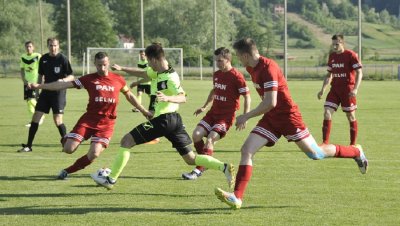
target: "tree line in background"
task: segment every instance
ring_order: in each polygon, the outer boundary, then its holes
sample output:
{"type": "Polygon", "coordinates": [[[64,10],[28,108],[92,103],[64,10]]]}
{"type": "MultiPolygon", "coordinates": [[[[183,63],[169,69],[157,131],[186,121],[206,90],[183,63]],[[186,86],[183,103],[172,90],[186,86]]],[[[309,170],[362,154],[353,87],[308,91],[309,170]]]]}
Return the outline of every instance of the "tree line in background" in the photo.
{"type": "MultiPolygon", "coordinates": [[[[185,64],[197,64],[199,54],[205,56],[206,60],[203,65],[212,63],[213,41],[213,17],[212,0],[144,0],[144,41],[145,45],[157,40],[167,47],[184,48],[185,64]]],[[[132,38],[136,42],[136,47],[140,47],[140,0],[82,0],[76,1],[70,0],[72,53],[73,57],[80,60],[87,47],[117,47],[121,45],[119,37],[123,36],[132,38]]],[[[253,38],[267,56],[273,48],[281,47],[284,27],[282,15],[274,12],[275,5],[282,4],[283,0],[231,0],[223,1],[217,0],[217,40],[218,46],[231,46],[233,42],[239,38],[247,36],[253,38]]],[[[19,56],[23,50],[23,43],[28,40],[33,40],[40,52],[40,21],[38,5],[38,0],[3,0],[0,4],[0,44],[1,60],[11,56],[19,56]]],[[[298,13],[309,21],[319,25],[325,29],[327,33],[343,33],[347,35],[354,35],[357,31],[356,25],[345,25],[338,23],[336,19],[357,20],[357,0],[288,0],[288,11],[298,13]]],[[[42,27],[44,39],[53,36],[60,37],[61,45],[65,49],[67,38],[67,19],[66,0],[48,0],[42,2],[42,27]]],[[[363,0],[362,8],[365,22],[384,24],[400,28],[400,20],[395,15],[399,5],[398,0],[363,0]]],[[[311,31],[305,26],[290,20],[288,26],[288,33],[291,38],[299,39],[292,46],[298,48],[313,48],[318,47],[318,42],[311,31]]],[[[43,53],[48,51],[44,43],[43,53]]]]}

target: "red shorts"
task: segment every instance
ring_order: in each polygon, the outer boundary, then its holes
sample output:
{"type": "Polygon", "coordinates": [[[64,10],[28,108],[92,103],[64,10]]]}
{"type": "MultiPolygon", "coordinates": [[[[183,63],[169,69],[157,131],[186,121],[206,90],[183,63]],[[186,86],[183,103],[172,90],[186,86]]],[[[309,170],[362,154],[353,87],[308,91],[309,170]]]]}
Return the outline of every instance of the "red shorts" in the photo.
{"type": "Polygon", "coordinates": [[[223,114],[225,115],[216,115],[209,113],[208,112],[198,124],[197,126],[201,126],[202,127],[209,133],[212,131],[214,131],[220,135],[220,138],[223,138],[226,134],[229,129],[232,125],[235,117],[235,113],[234,113],[230,115],[223,114]]]}
{"type": "Polygon", "coordinates": [[[335,90],[331,89],[327,95],[324,107],[328,107],[333,109],[336,111],[338,108],[340,104],[343,111],[344,112],[351,112],[356,110],[357,109],[356,98],[355,96],[351,97],[349,95],[350,90],[346,90],[339,92],[335,90]]]}
{"type": "Polygon", "coordinates": [[[106,147],[108,147],[111,138],[113,134],[114,128],[115,120],[113,120],[102,117],[96,120],[90,119],[89,121],[86,116],[82,116],[77,123],[71,132],[66,135],[66,138],[73,139],[79,142],[81,142],[90,138],[91,138],[91,142],[101,143],[106,147]]]}
{"type": "Polygon", "coordinates": [[[262,119],[258,123],[254,129],[250,132],[260,136],[268,140],[266,146],[273,146],[278,140],[282,135],[290,142],[292,141],[296,142],[307,138],[310,134],[303,121],[300,112],[288,114],[282,114],[278,116],[274,116],[264,115],[262,119]]]}

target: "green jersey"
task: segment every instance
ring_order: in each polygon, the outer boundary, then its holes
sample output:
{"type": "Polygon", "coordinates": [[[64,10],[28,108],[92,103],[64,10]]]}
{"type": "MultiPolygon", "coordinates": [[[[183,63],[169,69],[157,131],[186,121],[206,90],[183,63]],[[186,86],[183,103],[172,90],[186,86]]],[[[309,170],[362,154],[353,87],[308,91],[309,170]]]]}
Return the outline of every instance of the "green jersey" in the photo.
{"type": "Polygon", "coordinates": [[[25,78],[28,82],[33,83],[37,83],[38,81],[38,72],[39,60],[41,56],[41,54],[37,53],[33,53],[30,55],[26,54],[21,55],[20,64],[20,68],[24,70],[25,78]]]}
{"type": "MultiPolygon", "coordinates": [[[[174,96],[184,92],[183,88],[181,87],[180,82],[179,75],[175,72],[173,68],[169,68],[169,69],[161,73],[147,73],[150,78],[154,81],[155,90],[161,92],[167,96],[174,96]]],[[[155,106],[155,111],[154,118],[162,114],[170,113],[178,111],[180,105],[176,103],[166,102],[160,102],[156,101],[155,106]]]]}

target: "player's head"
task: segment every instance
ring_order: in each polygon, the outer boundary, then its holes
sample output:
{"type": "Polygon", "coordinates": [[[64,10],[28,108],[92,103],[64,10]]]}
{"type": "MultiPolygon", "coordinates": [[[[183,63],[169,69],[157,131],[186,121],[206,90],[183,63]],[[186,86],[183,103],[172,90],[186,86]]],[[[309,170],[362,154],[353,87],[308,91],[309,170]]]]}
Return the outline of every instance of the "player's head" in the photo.
{"type": "Polygon", "coordinates": [[[97,54],[96,52],[95,59],[94,64],[95,64],[97,72],[100,75],[106,75],[108,74],[109,64],[109,58],[106,52],[98,52],[97,54]]]}
{"type": "Polygon", "coordinates": [[[332,45],[333,51],[338,52],[342,52],[344,49],[344,36],[341,34],[336,34],[334,35],[333,35],[331,39],[332,39],[332,45]]]}
{"type": "Polygon", "coordinates": [[[258,50],[255,41],[250,38],[244,38],[239,40],[234,43],[233,47],[235,50],[236,54],[238,58],[244,66],[248,66],[249,64],[249,60],[255,56],[257,53],[258,55],[258,50]]]}
{"type": "Polygon", "coordinates": [[[139,53],[140,60],[143,60],[141,61],[146,60],[146,55],[144,50],[140,50],[139,53]]]}
{"type": "Polygon", "coordinates": [[[159,43],[153,43],[145,48],[145,53],[148,59],[149,65],[151,67],[154,69],[157,67],[157,65],[156,67],[157,62],[161,62],[161,61],[165,60],[165,54],[161,44],[159,43]]]}
{"type": "Polygon", "coordinates": [[[214,51],[214,58],[216,62],[216,66],[217,66],[219,70],[223,71],[230,70],[231,66],[231,62],[232,56],[229,50],[230,49],[228,49],[224,47],[220,47],[214,51]]]}
{"type": "Polygon", "coordinates": [[[32,54],[34,50],[34,46],[32,41],[26,41],[25,44],[25,48],[28,55],[32,54]]]}
{"type": "Polygon", "coordinates": [[[47,41],[47,43],[50,55],[54,56],[58,54],[59,50],[59,40],[56,38],[48,38],[47,41]]]}

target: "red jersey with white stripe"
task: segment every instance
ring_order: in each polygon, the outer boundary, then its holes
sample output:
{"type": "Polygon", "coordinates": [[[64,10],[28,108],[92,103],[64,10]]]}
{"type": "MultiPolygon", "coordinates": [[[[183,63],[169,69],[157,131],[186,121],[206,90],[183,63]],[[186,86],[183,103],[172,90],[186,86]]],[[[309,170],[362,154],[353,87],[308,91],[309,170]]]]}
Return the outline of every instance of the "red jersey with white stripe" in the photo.
{"type": "Polygon", "coordinates": [[[249,93],[249,88],[247,87],[245,79],[242,73],[240,73],[237,69],[233,68],[225,73],[220,70],[216,71],[213,75],[213,85],[214,97],[212,107],[208,113],[215,114],[232,114],[240,108],[240,101],[239,99],[240,95],[245,95],[249,93]]]}
{"type": "Polygon", "coordinates": [[[89,95],[89,101],[87,106],[86,113],[82,116],[80,120],[85,119],[87,120],[87,127],[98,128],[97,123],[103,124],[107,124],[107,121],[113,121],[117,116],[116,110],[119,100],[119,94],[121,90],[126,86],[126,82],[124,78],[120,75],[109,72],[107,76],[101,76],[96,73],[85,75],[73,81],[74,86],[79,89],[84,88],[86,89],[89,95]]]}
{"type": "Polygon", "coordinates": [[[272,109],[265,115],[272,116],[278,116],[281,114],[286,114],[295,112],[299,111],[298,106],[294,102],[291,97],[287,84],[286,80],[281,70],[276,62],[271,59],[265,58],[267,57],[260,56],[258,64],[253,68],[248,66],[246,69],[249,73],[251,75],[252,81],[262,100],[265,92],[273,91],[277,91],[277,105],[272,109]]]}
{"type": "Polygon", "coordinates": [[[328,66],[327,71],[332,73],[332,78],[331,87],[335,89],[339,89],[343,88],[347,90],[349,87],[353,87],[355,83],[356,70],[363,67],[358,58],[357,54],[351,50],[345,50],[344,52],[339,54],[334,52],[329,55],[328,66]]]}

